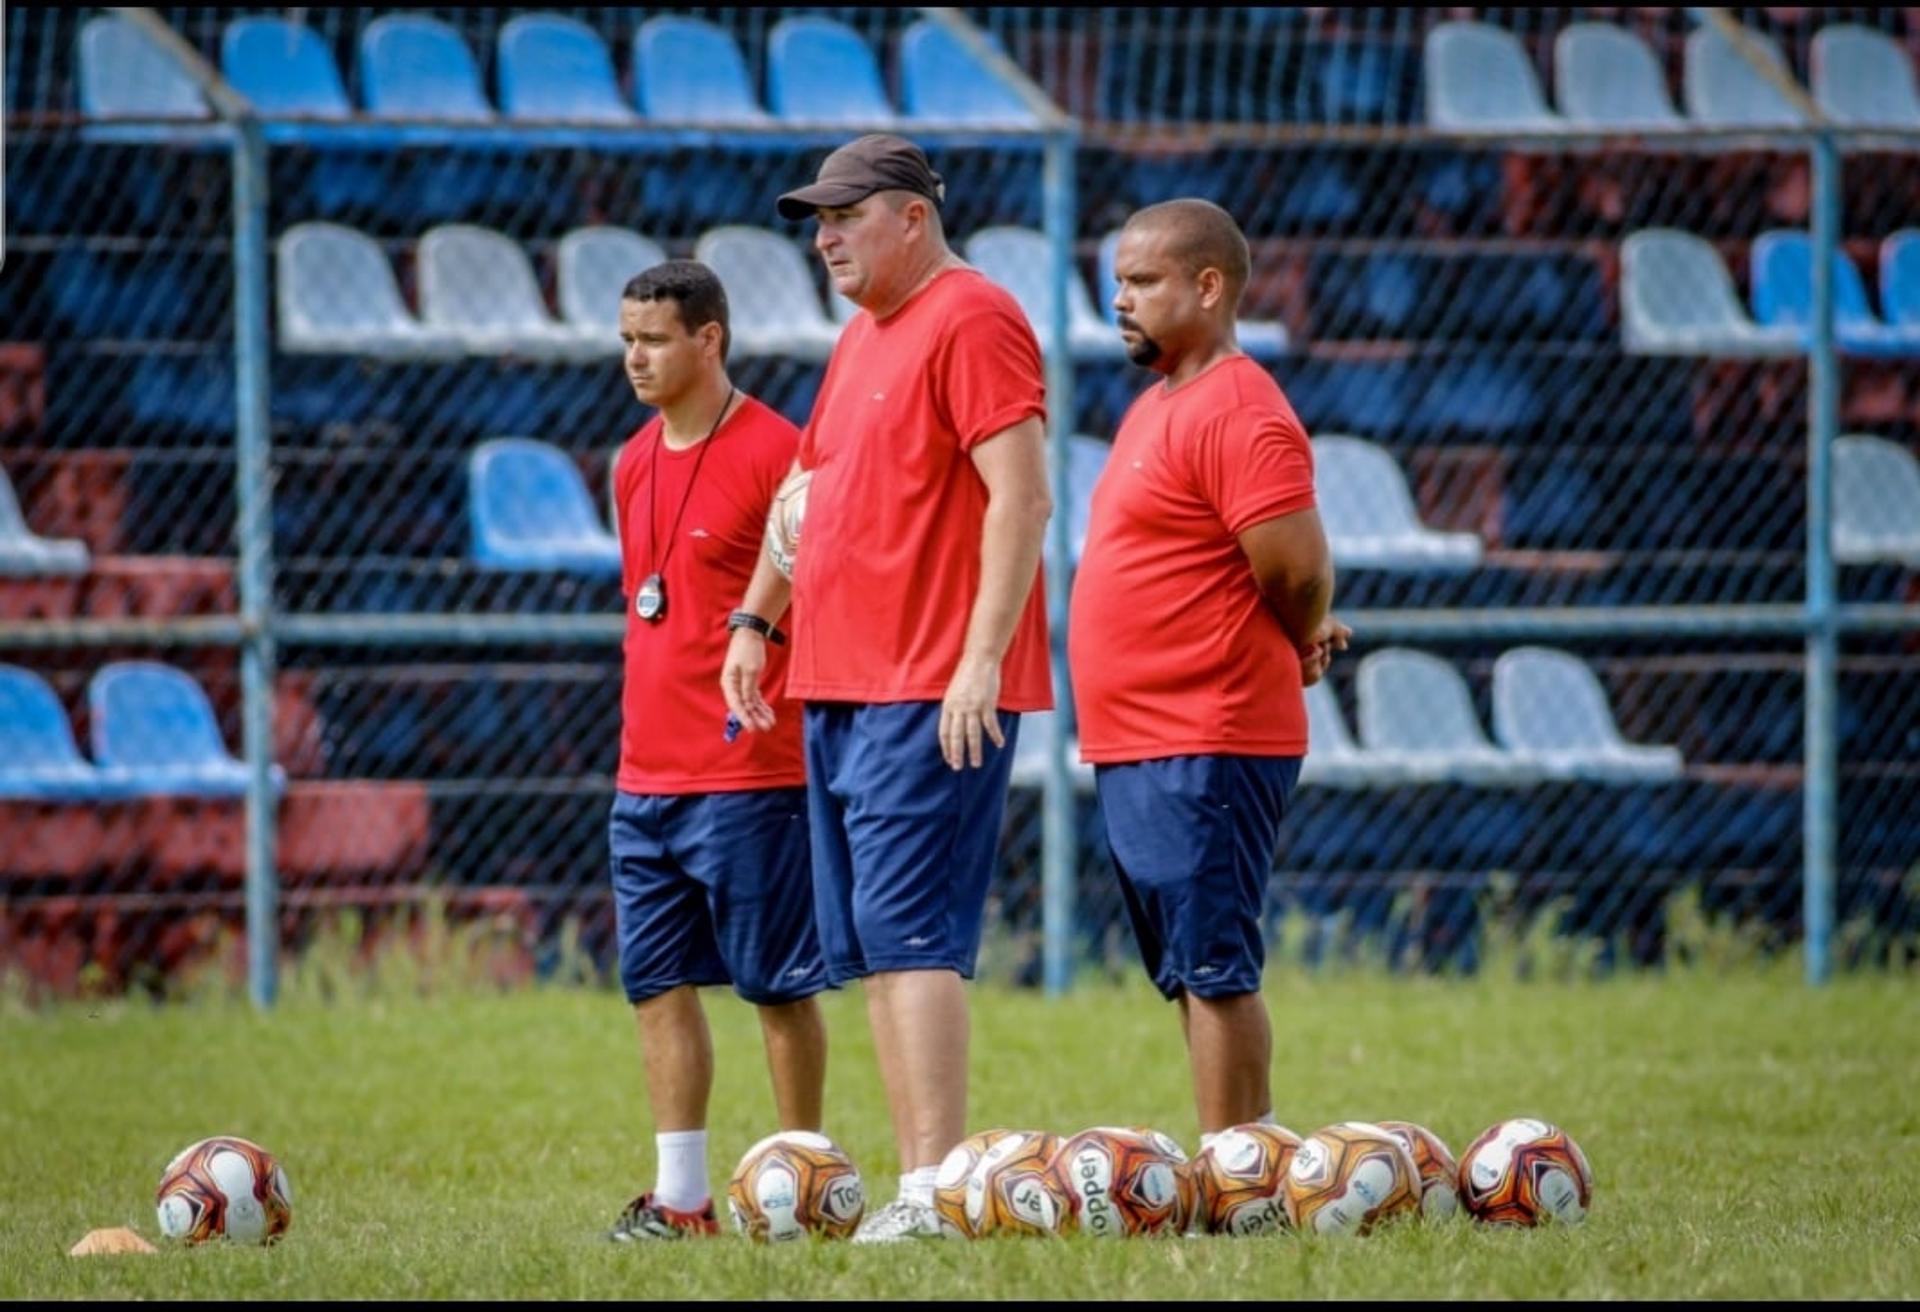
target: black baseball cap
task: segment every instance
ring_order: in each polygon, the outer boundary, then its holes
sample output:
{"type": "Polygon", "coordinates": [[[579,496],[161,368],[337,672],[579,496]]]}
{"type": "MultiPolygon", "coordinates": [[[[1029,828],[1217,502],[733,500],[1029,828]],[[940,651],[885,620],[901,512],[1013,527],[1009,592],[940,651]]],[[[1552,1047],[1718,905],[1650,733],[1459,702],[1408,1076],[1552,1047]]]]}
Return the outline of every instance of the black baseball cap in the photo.
{"type": "Polygon", "coordinates": [[[892,134],[868,134],[834,151],[823,161],[814,183],[787,193],[778,198],[777,207],[781,216],[794,221],[811,216],[817,208],[851,205],[881,190],[905,190],[925,197],[938,206],[944,199],[944,183],[918,145],[892,134]]]}

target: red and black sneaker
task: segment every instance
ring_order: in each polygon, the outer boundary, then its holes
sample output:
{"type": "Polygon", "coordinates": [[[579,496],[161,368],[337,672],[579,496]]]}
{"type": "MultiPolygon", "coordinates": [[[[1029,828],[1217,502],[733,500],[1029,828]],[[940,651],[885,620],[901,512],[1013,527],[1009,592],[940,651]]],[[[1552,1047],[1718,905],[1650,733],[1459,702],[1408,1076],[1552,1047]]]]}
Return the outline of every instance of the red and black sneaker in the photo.
{"type": "Polygon", "coordinates": [[[615,1242],[629,1242],[682,1239],[691,1236],[718,1236],[720,1230],[711,1198],[699,1212],[671,1210],[653,1201],[653,1194],[649,1192],[636,1197],[626,1207],[606,1237],[615,1242]]]}

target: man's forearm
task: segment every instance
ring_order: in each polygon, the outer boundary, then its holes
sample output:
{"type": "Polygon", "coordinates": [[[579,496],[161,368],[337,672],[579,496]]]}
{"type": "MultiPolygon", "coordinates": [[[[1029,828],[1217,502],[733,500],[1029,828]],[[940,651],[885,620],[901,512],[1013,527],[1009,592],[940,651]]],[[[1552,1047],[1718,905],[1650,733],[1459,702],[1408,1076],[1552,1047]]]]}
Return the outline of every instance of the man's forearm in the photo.
{"type": "Polygon", "coordinates": [[[1330,612],[1334,579],[1330,563],[1319,575],[1298,583],[1282,586],[1263,593],[1264,600],[1296,648],[1305,649],[1330,612]]]}
{"type": "Polygon", "coordinates": [[[965,637],[963,658],[987,659],[997,663],[1003,658],[1029,598],[1041,555],[1050,506],[1047,502],[1004,496],[991,499],[983,519],[980,581],[965,637]]]}

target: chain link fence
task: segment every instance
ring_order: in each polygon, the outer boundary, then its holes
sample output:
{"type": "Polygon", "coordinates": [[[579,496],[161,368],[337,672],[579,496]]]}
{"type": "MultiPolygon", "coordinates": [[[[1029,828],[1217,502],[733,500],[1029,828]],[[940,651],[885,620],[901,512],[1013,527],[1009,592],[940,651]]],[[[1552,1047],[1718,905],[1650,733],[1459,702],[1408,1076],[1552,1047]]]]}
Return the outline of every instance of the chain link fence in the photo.
{"type": "MultiPolygon", "coordinates": [[[[473,937],[503,978],[612,962],[604,830],[619,736],[620,598],[608,488],[612,455],[644,418],[619,371],[618,287],[655,258],[701,257],[721,271],[734,306],[734,380],[803,424],[842,315],[799,226],[772,205],[858,130],[889,125],[921,141],[949,186],[944,220],[956,248],[1024,301],[1045,342],[1056,276],[1068,290],[1071,523],[1126,406],[1152,376],[1127,364],[1108,320],[1111,237],[1133,209],[1172,196],[1206,196],[1237,216],[1254,249],[1242,343],[1272,369],[1315,439],[1320,493],[1356,645],[1312,699],[1314,752],[1286,825],[1269,907],[1277,953],[1317,961],[1362,954],[1414,970],[1477,970],[1496,941],[1539,928],[1610,965],[1657,964],[1687,950],[1703,917],[1776,951],[1802,937],[1810,552],[1811,139],[1777,123],[1718,128],[1706,30],[1677,10],[966,10],[969,17],[1073,122],[1071,268],[1053,261],[1042,125],[940,24],[914,10],[156,10],[266,116],[274,764],[282,947],[296,951],[339,912],[393,927],[430,902],[473,937]],[[1672,127],[1572,122],[1581,69],[1609,58],[1651,72],[1672,127]]],[[[7,22],[6,258],[0,289],[0,462],[39,541],[81,543],[0,568],[1,723],[27,762],[60,729],[99,777],[42,772],[0,798],[0,961],[43,988],[155,986],[236,956],[246,866],[241,717],[233,132],[104,14],[23,8],[7,22]],[[199,732],[229,765],[159,785],[138,775],[144,733],[180,757],[199,732]]],[[[1920,211],[1920,126],[1843,139],[1839,232],[1879,335],[1855,322],[1842,276],[1835,508],[1838,602],[1859,616],[1838,646],[1834,898],[1841,961],[1876,961],[1920,932],[1920,626],[1920,494],[1920,286],[1900,236],[1920,211]]],[[[1017,771],[983,967],[998,978],[1041,980],[1044,812],[1039,762],[1017,771]]],[[[1131,971],[1132,949],[1090,792],[1077,797],[1074,953],[1084,963],[1131,971]]],[[[1920,46],[1902,11],[1731,11],[1812,86],[1822,31],[1862,30],[1913,66],[1920,46]]]]}

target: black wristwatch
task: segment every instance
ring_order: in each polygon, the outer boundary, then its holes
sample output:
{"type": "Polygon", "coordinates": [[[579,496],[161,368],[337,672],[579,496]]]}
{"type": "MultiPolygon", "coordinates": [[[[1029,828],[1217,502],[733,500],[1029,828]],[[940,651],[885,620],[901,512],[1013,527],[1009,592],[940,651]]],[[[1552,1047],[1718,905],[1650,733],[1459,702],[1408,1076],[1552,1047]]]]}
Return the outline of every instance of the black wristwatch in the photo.
{"type": "Polygon", "coordinates": [[[770,622],[750,612],[743,610],[735,610],[729,616],[727,626],[729,632],[743,628],[755,631],[776,645],[784,645],[787,641],[786,634],[770,622]]]}

